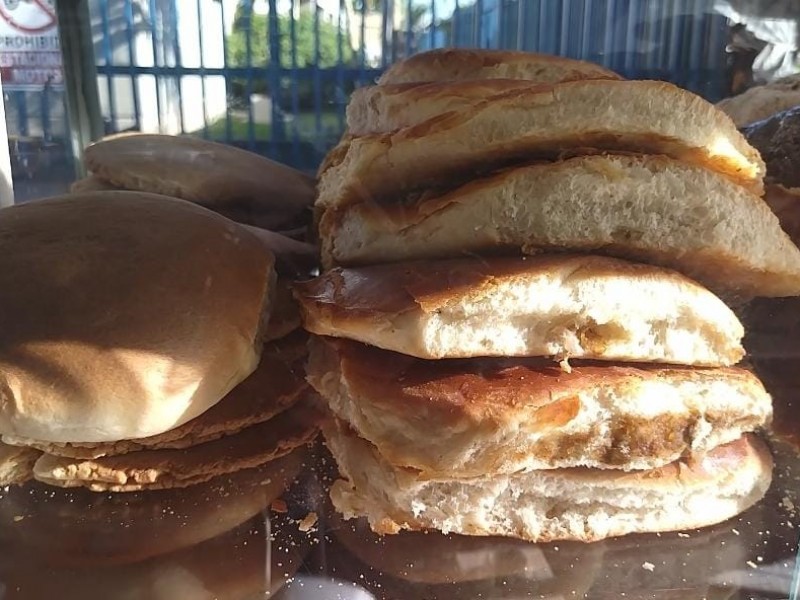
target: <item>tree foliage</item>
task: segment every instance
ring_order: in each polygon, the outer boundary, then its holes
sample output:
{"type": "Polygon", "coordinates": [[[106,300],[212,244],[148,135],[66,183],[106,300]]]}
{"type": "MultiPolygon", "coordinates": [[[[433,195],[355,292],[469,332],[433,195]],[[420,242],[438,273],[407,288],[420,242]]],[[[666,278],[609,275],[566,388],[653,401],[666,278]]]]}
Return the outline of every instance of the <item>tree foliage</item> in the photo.
{"type": "MultiPolygon", "coordinates": [[[[281,15],[277,16],[281,67],[289,68],[293,66],[292,48],[295,48],[296,66],[301,68],[315,66],[322,68],[335,66],[341,62],[347,64],[352,62],[354,55],[349,34],[345,28],[344,14],[341,35],[337,23],[331,23],[321,15],[318,18],[318,30],[319,60],[317,61],[315,18],[313,11],[304,8],[294,22],[294,38],[292,34],[292,15],[281,15]]],[[[235,21],[233,31],[228,40],[228,62],[234,67],[248,67],[248,30],[250,43],[250,66],[266,66],[270,61],[269,27],[268,16],[256,14],[248,15],[240,8],[235,21]]]]}

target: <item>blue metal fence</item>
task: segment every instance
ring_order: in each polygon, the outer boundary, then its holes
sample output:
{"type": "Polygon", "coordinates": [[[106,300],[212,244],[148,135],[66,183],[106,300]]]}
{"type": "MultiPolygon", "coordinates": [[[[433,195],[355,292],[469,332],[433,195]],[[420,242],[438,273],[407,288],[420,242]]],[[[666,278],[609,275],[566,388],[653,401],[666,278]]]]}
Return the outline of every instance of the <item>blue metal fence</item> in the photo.
{"type": "MultiPolygon", "coordinates": [[[[590,60],[612,68],[627,77],[670,80],[715,101],[725,94],[726,18],[711,13],[709,0],[264,0],[91,0],[90,5],[101,96],[107,132],[131,129],[193,134],[238,145],[302,168],[313,169],[344,130],[344,109],[352,88],[370,83],[393,61],[422,50],[445,46],[511,48],[550,53],[590,60]]],[[[41,133],[54,138],[64,134],[52,126],[53,102],[62,103],[60,95],[46,92],[39,105],[41,133]]],[[[11,94],[11,111],[20,136],[31,132],[31,102],[11,94]]]]}

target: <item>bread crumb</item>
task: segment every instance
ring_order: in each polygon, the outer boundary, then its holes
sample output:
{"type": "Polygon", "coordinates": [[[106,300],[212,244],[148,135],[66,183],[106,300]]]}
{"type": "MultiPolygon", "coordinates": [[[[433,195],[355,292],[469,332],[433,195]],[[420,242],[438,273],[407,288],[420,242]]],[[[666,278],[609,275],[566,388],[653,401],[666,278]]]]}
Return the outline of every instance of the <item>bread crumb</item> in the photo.
{"type": "Polygon", "coordinates": [[[18,515],[13,517],[13,521],[16,522],[14,523],[22,521],[25,517],[21,515],[18,515]]]}
{"type": "Polygon", "coordinates": [[[653,572],[655,568],[654,564],[649,562],[645,562],[642,564],[642,568],[650,572],[653,572]]]}
{"type": "Polygon", "coordinates": [[[757,568],[757,565],[752,561],[747,561],[747,565],[752,568],[755,569],[757,568]]]}
{"type": "Polygon", "coordinates": [[[311,512],[299,522],[299,530],[304,533],[310,531],[318,521],[318,517],[316,512],[311,512]]]}
{"type": "Polygon", "coordinates": [[[280,498],[276,498],[271,504],[271,510],[277,513],[284,514],[288,512],[288,508],[286,502],[280,498]]]}
{"type": "Polygon", "coordinates": [[[737,529],[733,528],[732,528],[731,532],[738,536],[740,535],[740,533],[737,529]]]}
{"type": "Polygon", "coordinates": [[[677,534],[679,538],[689,538],[691,537],[690,534],[686,533],[679,533],[677,534]]]}
{"type": "Polygon", "coordinates": [[[560,359],[558,364],[562,371],[568,374],[572,374],[572,368],[569,362],[569,356],[565,356],[560,359]]]}

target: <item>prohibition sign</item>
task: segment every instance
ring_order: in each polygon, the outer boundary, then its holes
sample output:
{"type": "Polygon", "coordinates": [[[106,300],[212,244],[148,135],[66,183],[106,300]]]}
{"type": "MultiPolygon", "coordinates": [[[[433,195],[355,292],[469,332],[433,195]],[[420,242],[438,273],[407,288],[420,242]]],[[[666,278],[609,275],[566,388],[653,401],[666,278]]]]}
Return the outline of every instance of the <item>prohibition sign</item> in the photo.
{"type": "Polygon", "coordinates": [[[52,0],[0,0],[0,17],[4,20],[13,28],[23,33],[30,34],[36,34],[44,32],[56,25],[56,15],[52,0]]]}

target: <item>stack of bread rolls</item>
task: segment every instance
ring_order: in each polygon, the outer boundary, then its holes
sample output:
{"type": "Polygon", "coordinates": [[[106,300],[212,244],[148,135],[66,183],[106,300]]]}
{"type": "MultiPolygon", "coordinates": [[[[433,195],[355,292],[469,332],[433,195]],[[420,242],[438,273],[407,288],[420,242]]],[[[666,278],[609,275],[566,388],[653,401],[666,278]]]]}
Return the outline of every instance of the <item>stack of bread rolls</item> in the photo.
{"type": "Polygon", "coordinates": [[[723,521],[759,501],[770,484],[772,461],[766,445],[754,433],[770,424],[771,399],[755,375],[741,367],[743,327],[727,303],[757,296],[800,296],[800,254],[762,199],[764,164],[727,116],[697,96],[664,82],[630,81],[586,63],[522,53],[453,50],[424,53],[390,68],[376,86],[356,91],[348,108],[348,133],[322,166],[315,209],[324,270],[318,278],[294,287],[306,329],[314,334],[307,371],[310,383],[326,401],[333,416],[322,430],[342,476],[330,491],[334,505],[347,518],[366,517],[376,533],[432,529],[463,534],[509,536],[535,541],[566,539],[590,541],[628,533],[692,528],[723,521]]]}

